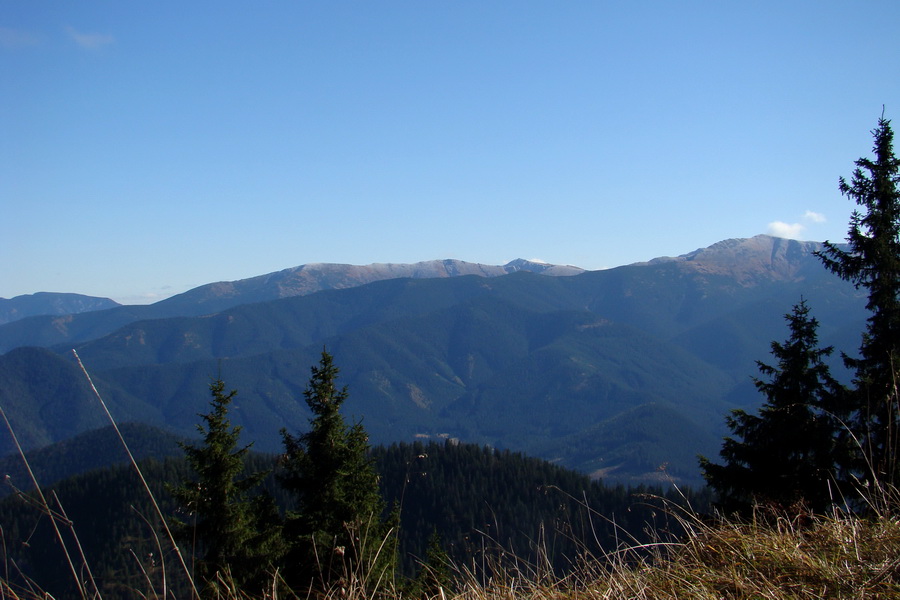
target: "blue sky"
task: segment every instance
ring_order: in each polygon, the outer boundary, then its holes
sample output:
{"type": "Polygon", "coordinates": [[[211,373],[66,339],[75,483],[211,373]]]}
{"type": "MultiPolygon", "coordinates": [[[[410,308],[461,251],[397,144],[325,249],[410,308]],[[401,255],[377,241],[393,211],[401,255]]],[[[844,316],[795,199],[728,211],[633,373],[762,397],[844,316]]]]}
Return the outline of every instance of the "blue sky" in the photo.
{"type": "Polygon", "coordinates": [[[842,240],[853,205],[837,191],[837,178],[851,174],[854,160],[869,153],[878,116],[900,119],[900,2],[527,1],[121,2],[83,0],[76,2],[3,1],[0,10],[0,298],[46,290],[107,296],[123,302],[149,302],[208,282],[244,278],[310,262],[409,262],[445,257],[499,265],[519,256],[598,269],[685,252],[728,238],[773,233],[815,240],[842,240]]]}

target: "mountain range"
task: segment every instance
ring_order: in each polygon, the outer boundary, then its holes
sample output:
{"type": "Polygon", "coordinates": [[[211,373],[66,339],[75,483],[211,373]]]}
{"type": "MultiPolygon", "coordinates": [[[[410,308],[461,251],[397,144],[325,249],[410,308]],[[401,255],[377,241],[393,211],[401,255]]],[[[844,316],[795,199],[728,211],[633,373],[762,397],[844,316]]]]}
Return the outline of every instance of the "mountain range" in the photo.
{"type": "Polygon", "coordinates": [[[63,316],[34,316],[0,326],[0,402],[24,447],[36,448],[107,424],[71,351],[74,347],[116,419],[157,425],[179,435],[190,435],[207,404],[209,378],[220,377],[239,393],[231,416],[258,450],[278,451],[279,429],[305,430],[309,416],[301,394],[323,347],[333,354],[351,395],[345,406],[349,417],[362,421],[373,443],[448,438],[522,451],[609,479],[698,481],[696,454],[716,455],[723,432],[723,417],[731,408],[754,408],[761,400],[752,383],[757,360],[767,361],[770,343],[788,336],[783,316],[803,297],[820,323],[820,340],[852,355],[865,322],[864,298],[855,288],[828,273],[813,254],[821,244],[759,236],[725,241],[690,253],[597,272],[519,260],[497,268],[456,261],[434,261],[412,265],[309,265],[237,282],[212,284],[146,307],[127,306],[63,316]]]}
{"type": "Polygon", "coordinates": [[[118,306],[112,299],[87,296],[79,294],[63,293],[40,292],[34,294],[17,296],[10,299],[0,298],[0,325],[8,323],[32,316],[45,315],[57,315],[74,314],[102,310],[118,306]]]}
{"type": "Polygon", "coordinates": [[[450,259],[404,264],[380,263],[363,266],[325,263],[308,264],[256,277],[235,281],[206,284],[150,305],[121,306],[111,300],[70,294],[37,294],[17,297],[11,300],[0,299],[0,311],[8,301],[7,320],[0,322],[25,321],[0,329],[0,353],[25,345],[50,346],[93,339],[112,332],[123,325],[140,320],[212,314],[235,306],[309,294],[328,289],[344,289],[382,280],[403,278],[430,279],[472,275],[494,277],[522,271],[555,276],[575,275],[585,271],[580,268],[519,259],[503,265],[487,265],[450,259]]]}

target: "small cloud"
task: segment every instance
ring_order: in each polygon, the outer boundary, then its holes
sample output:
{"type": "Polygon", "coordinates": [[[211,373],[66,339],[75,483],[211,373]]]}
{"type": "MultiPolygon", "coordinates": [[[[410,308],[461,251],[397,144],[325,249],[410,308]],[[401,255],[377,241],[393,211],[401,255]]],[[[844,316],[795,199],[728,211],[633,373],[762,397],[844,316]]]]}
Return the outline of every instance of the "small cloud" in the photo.
{"type": "Polygon", "coordinates": [[[826,222],[826,218],[823,214],[808,210],[804,213],[804,220],[809,222],[818,223],[822,223],[826,222]]]}
{"type": "Polygon", "coordinates": [[[38,45],[40,40],[37,36],[28,32],[18,30],[6,27],[0,27],[0,46],[7,48],[14,48],[34,46],[38,45]]]}
{"type": "Polygon", "coordinates": [[[826,222],[826,217],[822,214],[807,209],[802,218],[802,222],[796,223],[788,223],[780,221],[775,221],[768,224],[767,233],[772,236],[790,239],[802,239],[801,236],[807,228],[806,224],[820,224],[826,222]]]}
{"type": "Polygon", "coordinates": [[[776,237],[792,239],[800,239],[801,233],[805,230],[805,226],[799,223],[790,224],[779,221],[768,223],[767,233],[772,236],[776,237]]]}
{"type": "Polygon", "coordinates": [[[70,37],[81,47],[91,49],[95,49],[115,42],[114,37],[109,34],[87,33],[79,32],[72,27],[67,25],[66,30],[70,37]]]}

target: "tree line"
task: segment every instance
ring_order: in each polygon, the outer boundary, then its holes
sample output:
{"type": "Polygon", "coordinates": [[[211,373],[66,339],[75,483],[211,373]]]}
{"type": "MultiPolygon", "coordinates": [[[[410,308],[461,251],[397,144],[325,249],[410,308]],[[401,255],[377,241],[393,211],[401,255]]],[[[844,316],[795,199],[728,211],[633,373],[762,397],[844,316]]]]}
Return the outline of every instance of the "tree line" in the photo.
{"type": "Polygon", "coordinates": [[[839,190],[859,207],[851,215],[846,246],[827,242],[817,254],[826,269],[866,292],[868,317],[857,356],[842,355],[844,364],[854,375],[848,386],[834,379],[825,361],[835,348],[818,346],[818,324],[804,298],[786,316],[789,334],[784,343],[772,342],[773,365],[757,362],[761,376],[753,381],[766,400],[756,415],[737,409],[725,420],[733,436],[725,438],[721,450],[722,465],[700,457],[704,478],[716,492],[719,506],[728,513],[748,514],[759,506],[788,510],[821,512],[836,504],[862,509],[861,492],[872,499],[874,490],[895,489],[900,482],[900,395],[896,384],[900,369],[900,193],[898,171],[900,164],[894,153],[891,123],[882,116],[874,132],[874,158],[859,158],[850,181],[840,177],[839,190]]]}
{"type": "Polygon", "coordinates": [[[704,495],[663,489],[611,487],[538,459],[485,447],[450,442],[401,444],[371,450],[362,423],[348,424],[339,411],[349,393],[337,384],[338,369],[328,351],[323,351],[304,395],[312,414],[309,431],[298,435],[282,430],[283,451],[274,468],[275,491],[259,490],[269,471],[244,472],[249,447],[239,444],[240,428],[229,423],[227,412],[236,392],[227,392],[221,379],[211,382],[210,412],[201,416],[199,443],[182,445],[190,474],[171,489],[182,514],[176,532],[196,560],[196,579],[202,583],[200,593],[214,598],[226,582],[253,594],[272,586],[274,572],[286,588],[300,594],[383,582],[387,577],[414,596],[441,582],[450,564],[464,565],[476,559],[491,569],[512,567],[504,561],[547,564],[563,572],[580,560],[614,550],[621,539],[648,541],[662,529],[673,535],[679,525],[667,521],[656,502],[704,504],[704,495]]]}
{"type": "MultiPolygon", "coordinates": [[[[558,574],[567,573],[589,556],[601,558],[624,543],[638,544],[652,541],[657,529],[677,535],[677,523],[668,518],[662,504],[685,503],[702,511],[708,503],[708,494],[650,486],[627,487],[591,480],[588,476],[521,453],[453,441],[423,441],[371,448],[387,518],[397,506],[400,525],[390,533],[396,536],[397,560],[391,583],[407,597],[434,597],[440,584],[446,591],[453,590],[435,567],[446,566],[446,575],[453,575],[455,567],[477,570],[486,577],[499,575],[498,568],[551,564],[558,574]]],[[[167,597],[192,597],[192,590],[171,546],[152,532],[163,530],[132,466],[119,464],[64,479],[45,491],[47,497],[59,497],[71,524],[65,525],[67,545],[76,533],[99,590],[107,600],[162,596],[162,580],[166,580],[167,597]]],[[[46,515],[19,496],[0,500],[0,521],[6,542],[4,563],[10,567],[8,575],[23,584],[19,570],[55,598],[80,597],[46,515]]],[[[164,514],[190,526],[195,515],[174,499],[170,489],[197,477],[176,445],[177,456],[140,461],[141,470],[164,514]]],[[[250,451],[243,455],[245,474],[268,472],[258,488],[247,493],[251,501],[260,491],[274,499],[279,513],[265,523],[278,525],[286,513],[297,509],[296,502],[277,480],[279,456],[250,451]]],[[[189,527],[177,541],[202,591],[199,550],[189,527]]],[[[123,427],[129,446],[150,430],[132,432],[123,427]]],[[[220,585],[217,573],[210,573],[214,583],[220,585]]]]}
{"type": "MultiPolygon", "coordinates": [[[[44,591],[56,597],[79,597],[79,588],[66,564],[65,549],[78,548],[84,559],[74,561],[91,571],[91,587],[110,599],[142,596],[214,597],[228,585],[259,596],[276,586],[300,595],[391,577],[392,587],[413,598],[438,594],[437,585],[447,589],[452,568],[459,567],[488,576],[525,565],[543,565],[564,574],[588,556],[601,557],[624,541],[649,542],[657,529],[676,534],[677,523],[670,523],[659,504],[690,502],[695,508],[707,504],[707,495],[648,487],[609,486],[581,474],[523,454],[453,441],[400,443],[368,449],[362,425],[342,424],[338,411],[347,391],[335,384],[338,373],[331,356],[324,352],[307,389],[306,399],[317,407],[306,434],[281,433],[285,451],[277,456],[257,453],[240,442],[241,429],[229,423],[229,410],[238,397],[219,378],[211,382],[209,410],[200,416],[198,440],[181,446],[181,456],[141,461],[141,470],[157,502],[173,527],[180,553],[167,540],[136,472],[128,465],[108,467],[65,479],[46,491],[55,513],[65,513],[62,540],[55,538],[50,515],[22,492],[0,502],[0,520],[7,543],[2,550],[16,582],[37,581],[44,591]],[[182,554],[196,590],[177,559],[182,554]]],[[[150,442],[151,431],[139,429],[138,444],[150,442]]]]}
{"type": "Polygon", "coordinates": [[[395,536],[391,535],[394,517],[386,516],[373,460],[369,454],[368,438],[360,422],[349,426],[339,410],[349,394],[337,385],[338,370],[331,355],[323,349],[319,364],[314,367],[304,396],[312,415],[309,431],[296,435],[283,429],[281,433],[284,449],[275,471],[280,488],[291,497],[293,507],[282,517],[271,494],[257,491],[267,472],[244,473],[244,459],[250,447],[239,443],[240,427],[231,425],[227,411],[237,391],[226,392],[221,378],[210,383],[210,409],[199,426],[200,443],[182,445],[192,475],[171,490],[187,517],[178,522],[177,535],[190,544],[196,559],[196,579],[205,586],[200,593],[214,598],[220,591],[217,587],[224,584],[257,594],[272,584],[273,572],[280,572],[283,584],[296,591],[326,590],[335,585],[346,586],[360,582],[350,580],[363,571],[374,583],[389,573],[395,561],[395,536]]]}

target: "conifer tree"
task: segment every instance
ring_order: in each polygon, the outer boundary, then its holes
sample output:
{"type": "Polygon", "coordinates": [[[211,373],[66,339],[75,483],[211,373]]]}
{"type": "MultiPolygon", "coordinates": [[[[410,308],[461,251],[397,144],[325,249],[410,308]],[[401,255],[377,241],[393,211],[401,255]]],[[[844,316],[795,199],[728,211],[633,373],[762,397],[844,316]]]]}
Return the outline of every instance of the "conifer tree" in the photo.
{"type": "Polygon", "coordinates": [[[892,130],[889,121],[882,117],[874,131],[874,159],[859,158],[851,182],[841,178],[839,184],[840,192],[862,208],[853,211],[850,221],[847,250],[826,241],[824,250],[818,253],[826,268],[868,293],[867,309],[870,313],[857,358],[844,357],[847,366],[855,371],[854,390],[850,407],[851,427],[858,446],[858,459],[848,466],[851,472],[867,481],[874,479],[889,483],[900,483],[900,466],[897,459],[897,451],[900,444],[900,408],[898,401],[896,376],[900,371],[900,190],[898,173],[900,162],[894,155],[892,130]]]}
{"type": "Polygon", "coordinates": [[[704,457],[700,459],[704,477],[717,494],[720,506],[728,512],[749,512],[756,503],[788,508],[802,501],[813,511],[822,511],[830,504],[829,483],[833,478],[835,421],[830,410],[841,396],[841,387],[831,376],[823,359],[831,354],[833,348],[818,348],[817,320],[811,317],[806,301],[801,300],[786,317],[791,335],[784,344],[772,342],[772,355],[778,360],[777,367],[756,361],[760,372],[767,380],[754,378],[755,386],[767,397],[757,416],[735,409],[725,421],[736,438],[726,437],[720,453],[725,465],[714,464],[704,457]]]}
{"type": "Polygon", "coordinates": [[[196,576],[211,585],[206,591],[211,597],[215,596],[214,586],[218,573],[246,589],[263,589],[269,565],[277,560],[279,552],[279,518],[271,498],[262,494],[252,499],[248,495],[265,477],[267,473],[262,472],[243,477],[244,459],[251,445],[238,448],[241,427],[232,427],[228,415],[228,408],[237,392],[233,390],[226,394],[224,382],[220,378],[210,384],[210,413],[199,415],[204,423],[196,426],[202,437],[201,445],[181,444],[188,464],[195,476],[172,490],[174,496],[190,519],[180,523],[177,529],[180,538],[194,547],[195,554],[199,557],[196,576]]]}
{"type": "Polygon", "coordinates": [[[312,375],[304,396],[313,416],[309,432],[295,436],[282,429],[284,452],[279,478],[284,489],[294,495],[297,508],[288,514],[285,525],[285,540],[289,548],[286,561],[285,578],[296,589],[311,585],[327,588],[363,568],[371,566],[384,570],[392,566],[385,562],[388,553],[378,554],[387,533],[382,516],[384,507],[373,462],[368,455],[368,436],[360,423],[348,426],[339,410],[348,396],[346,388],[338,388],[336,382],[339,371],[329,353],[323,350],[319,365],[311,367],[312,375]]]}
{"type": "Polygon", "coordinates": [[[441,537],[435,527],[429,537],[424,559],[416,577],[411,583],[409,596],[421,598],[437,598],[448,592],[452,582],[451,567],[451,561],[446,551],[443,547],[441,537]]]}

